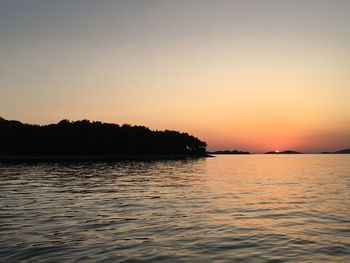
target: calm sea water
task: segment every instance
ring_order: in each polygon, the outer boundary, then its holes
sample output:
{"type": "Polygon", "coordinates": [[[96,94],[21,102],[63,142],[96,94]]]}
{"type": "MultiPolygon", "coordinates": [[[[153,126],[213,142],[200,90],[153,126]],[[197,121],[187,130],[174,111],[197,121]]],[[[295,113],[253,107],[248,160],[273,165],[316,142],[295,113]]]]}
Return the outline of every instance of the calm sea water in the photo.
{"type": "Polygon", "coordinates": [[[87,262],[252,262],[350,262],[350,155],[252,155],[248,156],[220,156],[213,158],[179,161],[134,162],[62,164],[58,163],[30,165],[0,164],[0,262],[87,262]]]}

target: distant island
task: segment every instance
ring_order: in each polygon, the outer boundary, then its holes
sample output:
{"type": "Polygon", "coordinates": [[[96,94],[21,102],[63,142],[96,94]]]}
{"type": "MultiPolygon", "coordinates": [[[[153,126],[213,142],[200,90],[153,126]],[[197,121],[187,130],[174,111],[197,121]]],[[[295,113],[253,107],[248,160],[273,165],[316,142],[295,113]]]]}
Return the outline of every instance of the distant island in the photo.
{"type": "Polygon", "coordinates": [[[44,125],[43,126],[23,123],[15,120],[6,120],[0,117],[0,159],[4,160],[9,159],[96,159],[105,159],[164,158],[169,159],[187,157],[202,157],[206,156],[206,142],[202,141],[195,137],[186,133],[168,130],[162,131],[155,131],[143,126],[134,126],[127,124],[122,125],[85,120],[75,121],[63,120],[56,124],[44,125]]]}
{"type": "Polygon", "coordinates": [[[276,151],[271,151],[264,153],[267,154],[304,154],[301,152],[289,150],[286,151],[280,151],[282,152],[276,151]]]}
{"type": "MultiPolygon", "coordinates": [[[[282,152],[275,151],[271,151],[264,153],[267,154],[304,154],[304,153],[296,151],[288,150],[286,151],[280,151],[282,152]]],[[[350,154],[350,149],[344,149],[342,150],[341,150],[333,152],[322,152],[319,154],[350,154]]]]}
{"type": "Polygon", "coordinates": [[[250,152],[235,150],[229,151],[231,150],[224,150],[222,151],[218,151],[210,152],[210,154],[250,154],[250,152]]]}
{"type": "Polygon", "coordinates": [[[341,150],[333,152],[323,152],[320,154],[350,154],[350,149],[344,149],[342,150],[341,150]]]}

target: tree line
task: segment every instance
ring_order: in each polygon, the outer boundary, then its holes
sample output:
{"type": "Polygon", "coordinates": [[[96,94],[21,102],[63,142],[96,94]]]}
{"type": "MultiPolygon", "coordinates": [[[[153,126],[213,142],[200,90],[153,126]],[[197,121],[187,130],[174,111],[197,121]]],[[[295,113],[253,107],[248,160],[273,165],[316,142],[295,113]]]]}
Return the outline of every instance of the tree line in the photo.
{"type": "Polygon", "coordinates": [[[44,125],[39,125],[25,124],[17,121],[0,118],[0,155],[3,156],[109,156],[117,156],[126,155],[130,156],[145,155],[204,155],[206,152],[206,143],[191,135],[181,132],[168,130],[162,131],[154,131],[144,126],[134,126],[127,124],[122,125],[85,120],[76,121],[62,120],[56,124],[44,125]]]}

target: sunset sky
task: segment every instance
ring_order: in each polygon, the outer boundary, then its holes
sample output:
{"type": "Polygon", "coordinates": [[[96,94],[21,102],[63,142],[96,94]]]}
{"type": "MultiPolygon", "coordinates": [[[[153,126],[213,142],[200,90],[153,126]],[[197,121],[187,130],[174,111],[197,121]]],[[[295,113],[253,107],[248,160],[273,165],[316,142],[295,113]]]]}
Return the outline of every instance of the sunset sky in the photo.
{"type": "Polygon", "coordinates": [[[350,148],[350,0],[236,0],[150,0],[98,1],[82,0],[32,1],[2,0],[0,5],[0,116],[6,119],[16,119],[27,123],[48,124],[67,118],[72,120],[85,119],[144,125],[154,129],[171,129],[188,132],[207,142],[209,150],[236,149],[258,152],[292,149],[309,152],[350,148]]]}

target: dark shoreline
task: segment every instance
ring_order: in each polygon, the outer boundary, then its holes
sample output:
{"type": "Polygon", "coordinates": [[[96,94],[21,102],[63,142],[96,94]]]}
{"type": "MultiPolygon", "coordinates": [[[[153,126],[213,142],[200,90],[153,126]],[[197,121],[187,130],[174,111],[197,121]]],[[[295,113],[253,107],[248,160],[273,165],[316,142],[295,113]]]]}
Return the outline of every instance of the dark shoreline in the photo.
{"type": "Polygon", "coordinates": [[[195,159],[211,157],[216,157],[210,154],[198,155],[185,155],[181,154],[173,155],[143,155],[137,156],[131,155],[109,156],[0,156],[0,163],[9,163],[32,162],[93,162],[116,161],[145,161],[168,160],[172,160],[195,159]]]}

